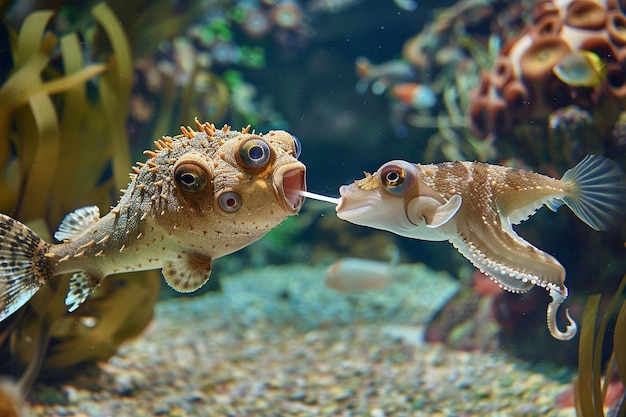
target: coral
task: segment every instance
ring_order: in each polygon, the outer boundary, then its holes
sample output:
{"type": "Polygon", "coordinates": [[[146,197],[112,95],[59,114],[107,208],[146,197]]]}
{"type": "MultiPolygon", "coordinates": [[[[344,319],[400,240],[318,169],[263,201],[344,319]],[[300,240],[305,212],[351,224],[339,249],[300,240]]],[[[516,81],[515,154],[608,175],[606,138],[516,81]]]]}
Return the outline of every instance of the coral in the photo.
{"type": "Polygon", "coordinates": [[[531,22],[523,34],[507,43],[502,49],[492,70],[483,74],[479,85],[472,98],[469,110],[471,128],[474,134],[482,138],[491,134],[500,135],[508,133],[519,122],[531,120],[545,120],[551,112],[573,104],[591,112],[598,128],[612,129],[616,119],[626,103],[626,42],[625,17],[617,3],[611,0],[572,0],[561,2],[546,0],[536,5],[531,22]],[[589,51],[597,55],[606,67],[606,75],[598,86],[584,87],[570,85],[557,77],[552,69],[567,56],[576,51],[589,51]]]}
{"type": "MultiPolygon", "coordinates": [[[[497,0],[462,0],[437,12],[434,21],[425,23],[421,31],[403,43],[402,59],[378,64],[375,70],[389,69],[388,73],[381,74],[391,81],[380,92],[387,91],[390,99],[391,121],[398,137],[429,137],[424,146],[422,160],[430,161],[451,160],[477,160],[486,161],[495,157],[495,151],[489,141],[478,141],[469,133],[466,114],[470,99],[470,92],[479,82],[481,69],[486,70],[492,66],[500,47],[500,40],[515,30],[519,26],[520,16],[526,5],[497,0]],[[401,91],[405,85],[413,85],[415,91],[430,91],[428,99],[417,104],[413,101],[407,103],[406,93],[401,91]],[[400,74],[401,78],[389,79],[389,73],[400,74]],[[397,71],[401,63],[409,68],[402,72],[397,71]],[[490,28],[490,33],[485,33],[485,27],[490,28]]],[[[372,82],[372,92],[377,83],[381,76],[372,82]]],[[[361,76],[360,85],[365,80],[361,76]]]]}

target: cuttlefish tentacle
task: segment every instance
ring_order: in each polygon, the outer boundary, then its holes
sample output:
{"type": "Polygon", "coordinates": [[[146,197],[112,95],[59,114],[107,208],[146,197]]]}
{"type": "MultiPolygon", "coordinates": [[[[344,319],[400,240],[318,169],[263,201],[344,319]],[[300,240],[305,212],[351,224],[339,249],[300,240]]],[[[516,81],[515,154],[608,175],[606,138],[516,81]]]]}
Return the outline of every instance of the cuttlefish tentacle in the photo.
{"type": "Polygon", "coordinates": [[[494,190],[487,178],[478,178],[477,184],[465,193],[464,202],[459,214],[456,232],[449,240],[472,264],[488,276],[505,290],[516,293],[525,293],[535,286],[545,287],[553,298],[547,310],[548,328],[552,336],[560,340],[570,340],[576,333],[577,327],[567,311],[569,325],[564,333],[559,330],[556,323],[557,308],[567,297],[568,291],[564,284],[565,280],[565,269],[554,257],[538,249],[518,235],[512,228],[510,220],[497,205],[497,199],[492,194],[494,190]]]}
{"type": "Polygon", "coordinates": [[[508,291],[516,293],[525,293],[535,285],[545,287],[549,292],[553,300],[547,307],[547,323],[550,334],[558,340],[569,340],[577,333],[577,327],[567,310],[566,313],[569,324],[564,332],[559,330],[556,321],[557,310],[567,297],[568,291],[564,284],[565,276],[565,271],[561,264],[553,257],[529,244],[511,229],[507,220],[493,218],[492,222],[484,221],[480,228],[466,220],[459,226],[458,236],[448,239],[473,265],[488,276],[502,288],[508,291]]]}
{"type": "Polygon", "coordinates": [[[569,314],[569,309],[566,309],[565,313],[568,321],[568,324],[565,331],[563,332],[559,330],[556,322],[556,315],[559,307],[567,297],[568,291],[566,287],[563,287],[562,292],[555,289],[550,289],[549,293],[553,300],[547,307],[547,324],[550,334],[555,338],[559,340],[570,340],[577,333],[577,326],[575,322],[569,314]]]}
{"type": "MultiPolygon", "coordinates": [[[[518,235],[512,228],[509,219],[503,216],[492,193],[492,188],[486,179],[479,178],[475,185],[465,193],[462,206],[457,216],[456,229],[448,239],[454,246],[476,266],[507,290],[520,293],[528,291],[534,285],[551,288],[562,288],[565,280],[565,271],[562,265],[552,256],[538,249],[518,235]]],[[[479,177],[482,173],[475,173],[473,177],[479,177]]]]}
{"type": "Polygon", "coordinates": [[[462,226],[458,237],[450,239],[451,243],[476,267],[505,290],[516,293],[525,293],[534,286],[538,286],[546,288],[553,300],[548,306],[546,315],[548,328],[551,335],[558,340],[570,340],[576,333],[578,327],[566,309],[566,316],[569,324],[564,332],[558,328],[556,318],[559,306],[564,302],[568,294],[568,288],[564,285],[565,277],[565,271],[562,265],[552,256],[532,246],[511,230],[507,232],[506,221],[501,229],[494,227],[484,227],[480,229],[480,233],[472,233],[469,238],[465,237],[469,230],[477,230],[465,221],[462,226]]]}

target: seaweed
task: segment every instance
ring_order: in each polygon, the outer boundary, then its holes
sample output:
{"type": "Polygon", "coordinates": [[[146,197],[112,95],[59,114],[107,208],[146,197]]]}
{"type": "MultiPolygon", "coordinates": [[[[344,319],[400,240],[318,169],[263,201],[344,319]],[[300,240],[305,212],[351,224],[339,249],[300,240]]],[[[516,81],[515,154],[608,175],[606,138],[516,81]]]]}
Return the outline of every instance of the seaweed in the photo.
{"type": "MultiPolygon", "coordinates": [[[[0,90],[0,134],[4,138],[13,138],[13,143],[17,156],[13,162],[9,140],[0,142],[0,165],[5,167],[17,164],[18,175],[12,175],[11,170],[0,172],[0,210],[27,221],[43,217],[47,211],[56,180],[55,176],[61,145],[61,136],[65,137],[66,132],[61,130],[62,125],[68,127],[64,120],[77,117],[66,110],[64,119],[60,121],[51,95],[74,89],[107,69],[106,65],[96,64],[81,68],[65,76],[44,80],[41,73],[49,66],[53,54],[59,42],[56,35],[45,29],[54,15],[53,11],[41,11],[30,14],[21,29],[14,54],[15,65],[11,74],[0,90]],[[15,133],[11,130],[15,124],[15,133]]],[[[75,56],[80,53],[80,49],[73,48],[71,42],[63,40],[60,47],[64,56],[75,56]]],[[[72,168],[80,170],[80,158],[77,162],[72,168]]],[[[73,61],[83,61],[81,56],[73,61]]],[[[58,201],[67,201],[61,197],[58,201]]],[[[53,207],[51,214],[55,213],[53,207]]]]}
{"type": "Polygon", "coordinates": [[[581,328],[579,346],[579,362],[578,367],[579,375],[574,382],[575,405],[578,417],[604,417],[605,415],[626,416],[626,406],[623,396],[617,403],[617,409],[610,414],[605,414],[604,408],[610,384],[614,381],[615,371],[622,385],[626,387],[626,303],[621,299],[626,285],[626,275],[604,313],[600,314],[600,308],[601,294],[589,296],[585,305],[581,328]],[[611,350],[610,357],[606,363],[604,376],[602,370],[602,353],[607,348],[611,350]],[[613,339],[611,347],[605,342],[611,328],[613,332],[613,339]],[[609,326],[610,321],[617,313],[617,318],[613,326],[609,326]],[[601,320],[596,331],[596,324],[600,318],[601,320]]]}
{"type": "MultiPolygon", "coordinates": [[[[54,31],[55,11],[36,11],[27,16],[17,34],[9,30],[14,66],[0,90],[0,167],[0,211],[25,222],[49,242],[52,230],[66,213],[84,205],[98,203],[105,209],[117,196],[117,189],[126,187],[130,165],[130,151],[125,126],[133,80],[131,49],[117,17],[104,2],[90,9],[90,23],[82,31],[54,31]],[[108,43],[99,49],[94,48],[94,39],[100,32],[108,43]]],[[[42,370],[50,371],[44,376],[55,378],[62,376],[79,364],[109,358],[121,342],[139,334],[151,320],[160,285],[160,278],[157,270],[131,274],[121,274],[107,279],[81,308],[71,314],[67,313],[64,300],[68,289],[69,276],[64,276],[50,281],[14,316],[0,324],[0,372],[20,376],[19,387],[25,396],[42,370]]]]}

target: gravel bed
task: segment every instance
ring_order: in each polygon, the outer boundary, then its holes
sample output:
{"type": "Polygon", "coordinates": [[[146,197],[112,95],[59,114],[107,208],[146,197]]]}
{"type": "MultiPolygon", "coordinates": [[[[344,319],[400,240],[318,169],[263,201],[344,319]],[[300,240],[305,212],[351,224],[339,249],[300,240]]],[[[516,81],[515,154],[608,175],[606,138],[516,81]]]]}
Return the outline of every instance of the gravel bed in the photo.
{"type": "Polygon", "coordinates": [[[317,286],[324,269],[297,266],[265,268],[224,279],[223,293],[163,302],[157,306],[155,320],[145,335],[121,347],[113,358],[58,385],[36,384],[30,404],[25,407],[25,416],[436,416],[575,416],[573,409],[558,410],[555,397],[569,388],[570,375],[566,370],[542,369],[500,354],[470,353],[422,343],[421,323],[457,289],[453,279],[415,265],[412,278],[402,278],[383,290],[346,297],[317,286]],[[434,287],[447,289],[438,294],[434,287]]]}

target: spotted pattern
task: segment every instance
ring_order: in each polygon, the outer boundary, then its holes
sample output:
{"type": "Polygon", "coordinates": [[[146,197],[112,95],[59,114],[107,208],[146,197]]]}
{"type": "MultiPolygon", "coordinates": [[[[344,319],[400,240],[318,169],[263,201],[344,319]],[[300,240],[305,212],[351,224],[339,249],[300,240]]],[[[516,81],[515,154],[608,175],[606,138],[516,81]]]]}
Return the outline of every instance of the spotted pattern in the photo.
{"type": "Polygon", "coordinates": [[[67,215],[55,236],[63,243],[50,246],[20,223],[4,215],[0,219],[0,321],[28,301],[53,274],[74,273],[66,303],[70,310],[75,310],[107,275],[124,272],[161,268],[168,284],[178,291],[189,292],[201,287],[210,277],[212,260],[231,253],[254,242],[289,216],[298,213],[303,201],[296,191],[305,189],[305,166],[297,160],[299,145],[292,135],[284,131],[271,131],[263,135],[257,134],[248,126],[240,131],[232,130],[226,125],[221,130],[208,123],[203,124],[196,120],[196,129],[181,127],[182,135],[155,140],[156,150],[144,152],[148,159],[136,165],[130,175],[131,180],[117,204],[101,219],[97,207],[81,208],[67,215]],[[225,211],[218,204],[219,195],[229,191],[241,197],[240,204],[225,211]],[[240,155],[242,147],[249,141],[264,151],[263,157],[249,161],[240,155]]]}

